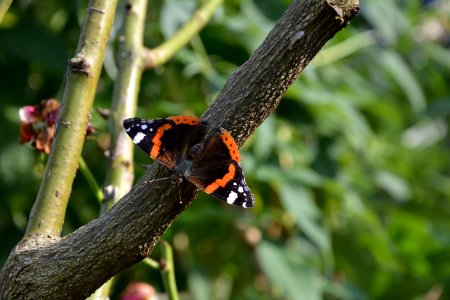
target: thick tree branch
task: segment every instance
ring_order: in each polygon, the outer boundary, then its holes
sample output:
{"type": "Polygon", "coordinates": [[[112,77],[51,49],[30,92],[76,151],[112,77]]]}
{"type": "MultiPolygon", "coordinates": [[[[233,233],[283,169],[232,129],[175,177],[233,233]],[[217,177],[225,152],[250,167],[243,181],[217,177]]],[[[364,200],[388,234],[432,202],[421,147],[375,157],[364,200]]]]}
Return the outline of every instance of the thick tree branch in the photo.
{"type": "MultiPolygon", "coordinates": [[[[135,187],[105,215],[81,228],[70,235],[49,245],[40,248],[32,243],[23,243],[16,248],[6,264],[0,277],[1,298],[58,298],[65,299],[86,297],[102,284],[115,274],[148,256],[161,236],[170,224],[190,203],[198,191],[190,184],[184,181],[181,185],[183,199],[180,204],[178,188],[167,181],[149,182],[158,176],[168,176],[169,172],[158,164],[153,164],[135,187]]],[[[277,106],[284,92],[323,45],[348,23],[358,10],[358,4],[356,0],[345,2],[314,0],[299,0],[292,4],[260,47],[245,64],[232,75],[216,101],[204,115],[211,128],[221,126],[231,131],[240,146],[245,140],[277,106]]]]}
{"type": "Polygon", "coordinates": [[[207,110],[203,116],[213,127],[224,127],[230,132],[240,147],[245,140],[268,116],[279,104],[281,97],[301,72],[328,40],[332,38],[337,32],[346,26],[349,21],[358,11],[358,0],[334,1],[328,1],[295,1],[271,31],[264,42],[253,54],[247,62],[234,72],[211,107],[207,110]]]}

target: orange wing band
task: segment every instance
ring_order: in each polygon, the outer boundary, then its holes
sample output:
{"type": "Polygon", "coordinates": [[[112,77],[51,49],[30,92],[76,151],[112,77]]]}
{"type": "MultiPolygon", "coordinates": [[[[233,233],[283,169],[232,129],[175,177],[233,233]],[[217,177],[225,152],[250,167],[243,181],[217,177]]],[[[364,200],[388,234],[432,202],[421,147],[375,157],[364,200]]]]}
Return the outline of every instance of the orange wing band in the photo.
{"type": "Polygon", "coordinates": [[[236,168],[234,164],[230,164],[228,169],[228,173],[226,173],[223,177],[223,178],[215,180],[214,182],[207,186],[204,190],[206,193],[210,194],[220,187],[224,187],[228,184],[227,183],[234,179],[236,170],[236,168]]]}
{"type": "Polygon", "coordinates": [[[196,117],[190,116],[180,115],[182,116],[175,116],[169,117],[166,119],[170,119],[178,125],[179,124],[196,125],[200,124],[200,119],[196,117]]]}
{"type": "Polygon", "coordinates": [[[223,129],[220,135],[222,139],[222,140],[227,147],[230,153],[232,159],[239,163],[240,163],[240,155],[239,150],[232,136],[224,129],[223,129]]]}
{"type": "Polygon", "coordinates": [[[158,128],[156,133],[152,140],[153,145],[154,144],[151,150],[150,155],[153,159],[156,159],[159,153],[161,144],[161,138],[166,130],[167,130],[173,127],[172,126],[171,124],[164,124],[164,125],[158,128]]]}

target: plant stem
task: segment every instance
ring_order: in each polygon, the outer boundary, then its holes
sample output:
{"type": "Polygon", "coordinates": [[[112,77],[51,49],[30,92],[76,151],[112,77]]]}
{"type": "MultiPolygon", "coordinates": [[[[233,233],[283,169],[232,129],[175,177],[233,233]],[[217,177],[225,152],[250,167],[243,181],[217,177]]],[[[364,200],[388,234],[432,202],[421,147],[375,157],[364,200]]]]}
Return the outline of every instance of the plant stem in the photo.
{"type": "Polygon", "coordinates": [[[111,208],[126,193],[131,189],[134,177],[133,161],[134,147],[132,142],[123,129],[122,122],[125,118],[131,117],[135,115],[137,104],[137,97],[139,92],[140,82],[143,70],[142,65],[142,58],[138,53],[142,52],[143,46],[144,24],[146,15],[147,5],[147,0],[134,0],[129,2],[123,7],[125,10],[125,16],[121,27],[119,53],[119,66],[113,93],[113,101],[110,112],[109,121],[109,128],[111,136],[111,142],[109,150],[109,157],[106,172],[104,201],[101,208],[101,214],[103,214],[111,208]]]}
{"type": "Polygon", "coordinates": [[[113,285],[115,278],[116,277],[113,277],[111,278],[99,288],[91,295],[86,299],[89,300],[105,300],[110,299],[110,291],[113,286],[113,285]]]}
{"type": "Polygon", "coordinates": [[[168,61],[175,53],[189,42],[207,23],[223,0],[209,0],[200,9],[196,11],[192,17],[183,27],[178,30],[176,34],[159,46],[153,49],[146,49],[143,53],[145,57],[145,68],[152,68],[161,65],[168,61]]]}
{"type": "Polygon", "coordinates": [[[88,183],[88,184],[95,196],[98,202],[101,203],[103,199],[103,194],[93,175],[87,165],[82,156],[80,156],[79,163],[79,167],[81,172],[85,178],[88,183]]]}
{"type": "Polygon", "coordinates": [[[12,2],[12,0],[0,0],[0,25],[3,20],[3,19],[7,12],[12,2]]]}
{"type": "Polygon", "coordinates": [[[163,280],[164,287],[169,299],[172,300],[178,300],[179,298],[175,277],[175,273],[173,259],[173,253],[172,249],[170,245],[167,241],[161,240],[161,251],[162,257],[161,268],[161,272],[163,280]]]}
{"type": "Polygon", "coordinates": [[[193,49],[196,54],[200,64],[200,72],[204,74],[205,77],[208,77],[215,73],[215,71],[212,65],[207,52],[199,35],[195,35],[191,40],[191,44],[193,49]]]}
{"type": "Polygon", "coordinates": [[[144,259],[143,262],[149,266],[154,269],[158,269],[159,271],[160,267],[160,263],[148,257],[144,259]]]}
{"type": "MultiPolygon", "coordinates": [[[[125,15],[121,27],[119,53],[119,64],[118,73],[115,82],[113,94],[113,99],[109,117],[110,143],[108,162],[106,170],[106,175],[103,201],[101,205],[100,215],[103,215],[127,193],[131,189],[134,177],[133,158],[133,144],[125,132],[122,127],[122,122],[125,118],[134,116],[136,111],[138,94],[143,70],[142,65],[142,58],[136,54],[141,52],[143,47],[142,43],[144,31],[144,26],[147,8],[147,0],[130,0],[121,7],[125,10],[125,15]]],[[[88,298],[90,299],[108,299],[113,280],[113,277],[88,298]]]]}

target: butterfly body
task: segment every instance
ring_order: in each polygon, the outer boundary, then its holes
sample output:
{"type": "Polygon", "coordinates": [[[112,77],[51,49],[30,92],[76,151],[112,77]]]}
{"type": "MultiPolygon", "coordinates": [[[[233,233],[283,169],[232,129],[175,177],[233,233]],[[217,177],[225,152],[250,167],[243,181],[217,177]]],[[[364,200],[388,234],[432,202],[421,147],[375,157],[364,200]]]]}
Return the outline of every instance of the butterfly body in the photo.
{"type": "Polygon", "coordinates": [[[198,118],[189,116],[175,116],[171,117],[149,120],[137,118],[126,119],[123,123],[125,130],[135,143],[154,159],[161,163],[173,172],[172,180],[179,183],[185,178],[199,188],[215,197],[228,203],[244,207],[252,207],[255,200],[247,185],[240,164],[240,156],[238,148],[231,135],[225,129],[221,128],[208,133],[206,123],[198,118]]]}

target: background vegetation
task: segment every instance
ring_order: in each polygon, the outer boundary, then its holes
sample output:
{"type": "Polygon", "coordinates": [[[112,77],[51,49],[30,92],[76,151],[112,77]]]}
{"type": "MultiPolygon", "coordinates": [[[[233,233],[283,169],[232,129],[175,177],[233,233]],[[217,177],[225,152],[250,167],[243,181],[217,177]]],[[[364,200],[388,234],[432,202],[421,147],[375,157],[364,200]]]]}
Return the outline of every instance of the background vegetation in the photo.
{"type": "MultiPolygon", "coordinates": [[[[368,0],[362,1],[360,15],[330,42],[286,94],[277,112],[264,123],[243,147],[243,166],[248,182],[257,199],[256,207],[250,210],[231,207],[202,194],[185,213],[180,216],[163,237],[174,246],[178,289],[191,292],[193,299],[268,299],[272,298],[331,299],[433,299],[450,297],[450,161],[448,128],[450,108],[450,5],[445,1],[394,1],[368,0]]],[[[11,249],[20,239],[25,231],[28,215],[38,190],[45,159],[28,146],[19,145],[18,109],[52,97],[60,98],[67,60],[74,53],[87,1],[50,1],[14,1],[0,28],[0,102],[2,138],[0,164],[0,190],[2,195],[0,215],[0,264],[4,263],[11,249]]],[[[249,57],[287,7],[290,1],[235,1],[226,1],[206,28],[168,63],[144,75],[141,88],[138,117],[152,118],[185,113],[199,116],[212,101],[231,73],[249,57]]],[[[149,1],[145,40],[146,46],[157,46],[189,18],[199,3],[195,1],[149,1]]],[[[76,178],[64,226],[64,235],[98,217],[99,205],[80,173],[76,178]]],[[[93,111],[93,122],[98,131],[85,145],[83,156],[98,182],[103,183],[106,160],[104,154],[108,141],[107,122],[93,111]]],[[[113,292],[117,297],[131,281],[146,281],[162,291],[162,283],[158,273],[141,263],[120,274],[113,292]]],[[[110,107],[115,66],[114,53],[116,45],[111,43],[94,105],[97,109],[110,107]]],[[[136,163],[152,163],[143,153],[136,149],[136,163]]],[[[136,179],[142,175],[143,170],[136,166],[136,179]]]]}

